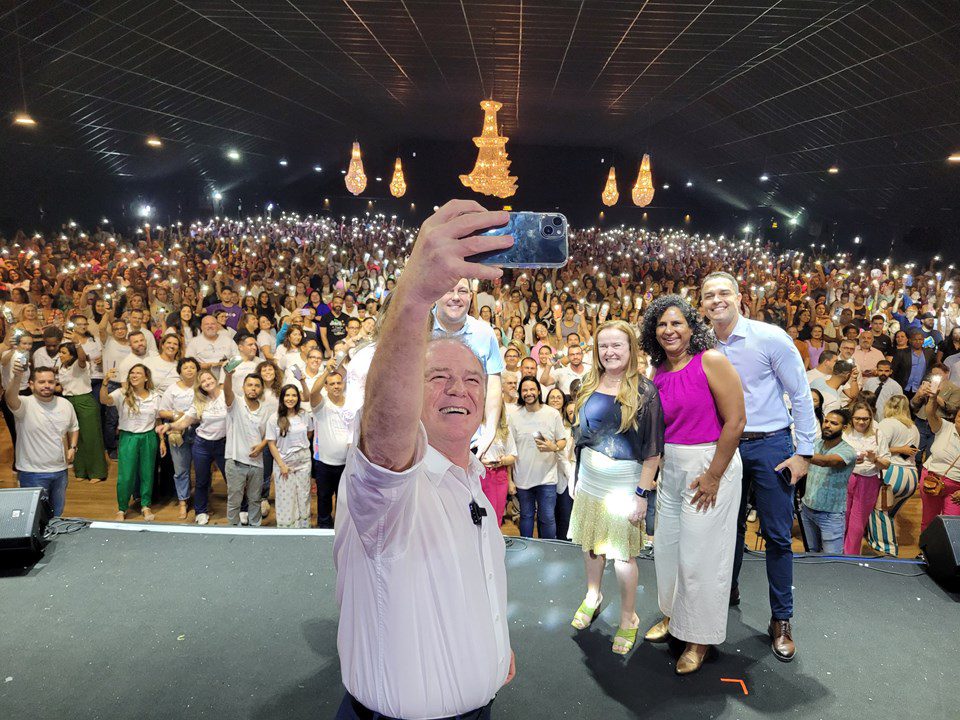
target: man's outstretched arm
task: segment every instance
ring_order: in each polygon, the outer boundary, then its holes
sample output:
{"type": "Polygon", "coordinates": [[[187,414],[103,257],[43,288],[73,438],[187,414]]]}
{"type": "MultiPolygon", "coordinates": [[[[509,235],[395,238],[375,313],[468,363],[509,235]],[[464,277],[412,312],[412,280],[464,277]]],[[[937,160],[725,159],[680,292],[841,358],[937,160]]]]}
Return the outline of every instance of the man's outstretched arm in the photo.
{"type": "Polygon", "coordinates": [[[463,259],[477,253],[508,248],[513,244],[512,236],[477,236],[477,232],[508,224],[508,213],[486,211],[476,201],[454,200],[447,203],[423,223],[409,260],[396,286],[367,379],[359,448],[370,461],[381,467],[398,472],[409,468],[413,462],[422,408],[426,347],[429,340],[428,317],[435,302],[462,278],[495,279],[503,274],[499,268],[468,262],[463,259]]]}

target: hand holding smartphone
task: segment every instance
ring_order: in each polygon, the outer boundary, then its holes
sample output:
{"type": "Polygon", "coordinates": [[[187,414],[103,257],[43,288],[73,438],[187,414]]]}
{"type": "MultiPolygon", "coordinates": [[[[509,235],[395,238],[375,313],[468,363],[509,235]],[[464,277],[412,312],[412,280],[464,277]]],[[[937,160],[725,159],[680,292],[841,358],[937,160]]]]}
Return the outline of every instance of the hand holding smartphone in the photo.
{"type": "Polygon", "coordinates": [[[563,267],[567,263],[569,254],[567,221],[564,215],[556,213],[510,212],[508,224],[501,228],[491,229],[479,234],[486,236],[513,235],[514,245],[504,250],[486,252],[466,257],[465,261],[509,268],[538,268],[542,267],[557,268],[563,267]]]}

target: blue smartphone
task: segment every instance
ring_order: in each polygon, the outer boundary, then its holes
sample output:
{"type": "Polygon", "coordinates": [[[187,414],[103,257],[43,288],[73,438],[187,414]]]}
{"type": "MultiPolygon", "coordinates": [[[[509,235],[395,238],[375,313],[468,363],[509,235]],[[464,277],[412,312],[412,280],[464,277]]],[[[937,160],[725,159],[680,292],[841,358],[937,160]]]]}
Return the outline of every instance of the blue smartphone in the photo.
{"type": "Polygon", "coordinates": [[[474,262],[508,268],[559,268],[565,266],[569,257],[568,242],[568,224],[565,216],[557,213],[519,212],[510,212],[508,225],[479,233],[486,236],[511,235],[515,238],[514,245],[508,249],[482,253],[464,258],[469,262],[474,262]]]}

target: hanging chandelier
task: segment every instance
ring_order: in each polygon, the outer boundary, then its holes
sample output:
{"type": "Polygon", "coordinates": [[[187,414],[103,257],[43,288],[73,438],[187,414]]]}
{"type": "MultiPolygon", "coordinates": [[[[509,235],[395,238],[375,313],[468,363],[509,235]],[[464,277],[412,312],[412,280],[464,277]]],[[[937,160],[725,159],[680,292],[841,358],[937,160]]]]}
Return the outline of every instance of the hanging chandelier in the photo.
{"type": "Polygon", "coordinates": [[[397,157],[395,161],[395,169],[389,187],[391,195],[397,198],[402,197],[407,190],[400,157],[397,157]]]}
{"type": "Polygon", "coordinates": [[[472,138],[478,149],[477,161],[472,171],[467,175],[459,175],[461,182],[467,187],[479,193],[504,198],[514,195],[517,190],[517,177],[509,175],[510,160],[505,149],[508,138],[498,133],[497,113],[502,107],[502,103],[492,100],[484,100],[480,104],[484,112],[484,119],[481,136],[472,138]]]}
{"type": "Polygon", "coordinates": [[[650,155],[644,154],[636,182],[632,190],[632,199],[635,205],[642,207],[648,206],[651,202],[654,196],[654,188],[651,171],[650,155]]]}
{"type": "Polygon", "coordinates": [[[354,142],[352,148],[351,158],[348,171],[345,177],[345,184],[348,191],[355,195],[362,193],[366,186],[367,179],[364,173],[359,142],[354,142]]]}
{"type": "Polygon", "coordinates": [[[602,196],[602,202],[608,207],[616,204],[619,198],[619,194],[616,182],[615,168],[611,166],[602,196]]]}

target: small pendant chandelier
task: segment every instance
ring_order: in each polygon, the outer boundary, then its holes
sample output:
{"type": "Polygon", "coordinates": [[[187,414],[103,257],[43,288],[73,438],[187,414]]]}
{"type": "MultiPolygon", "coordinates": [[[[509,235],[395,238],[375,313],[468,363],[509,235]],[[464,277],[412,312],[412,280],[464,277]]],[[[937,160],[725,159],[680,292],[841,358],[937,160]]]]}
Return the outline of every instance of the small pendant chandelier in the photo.
{"type": "Polygon", "coordinates": [[[636,182],[632,191],[632,199],[635,205],[642,207],[648,206],[654,197],[654,187],[651,172],[650,155],[644,154],[636,182]]]}
{"type": "Polygon", "coordinates": [[[602,196],[602,202],[608,207],[616,204],[619,198],[619,194],[616,181],[615,168],[611,166],[602,196]]]}
{"type": "Polygon", "coordinates": [[[367,179],[364,173],[359,142],[354,142],[352,148],[351,158],[348,171],[345,177],[345,184],[348,191],[355,195],[362,193],[366,186],[367,179]]]}
{"type": "Polygon", "coordinates": [[[407,190],[400,157],[397,157],[395,161],[395,169],[389,187],[391,195],[397,198],[402,197],[407,190]]]}

